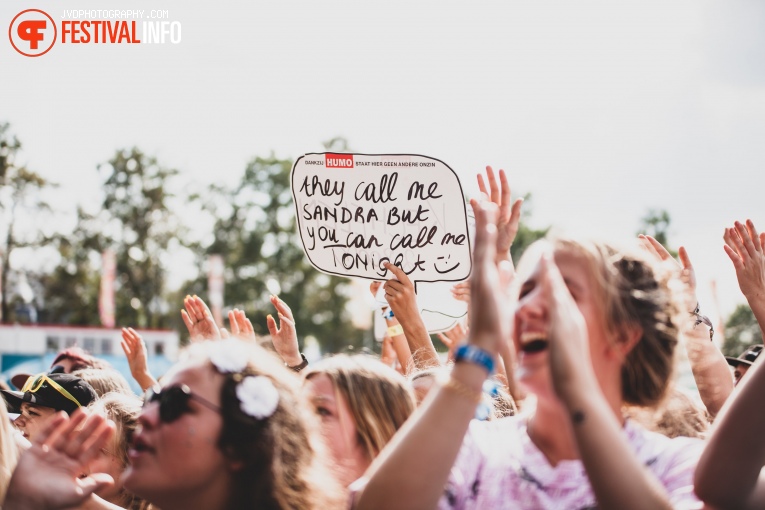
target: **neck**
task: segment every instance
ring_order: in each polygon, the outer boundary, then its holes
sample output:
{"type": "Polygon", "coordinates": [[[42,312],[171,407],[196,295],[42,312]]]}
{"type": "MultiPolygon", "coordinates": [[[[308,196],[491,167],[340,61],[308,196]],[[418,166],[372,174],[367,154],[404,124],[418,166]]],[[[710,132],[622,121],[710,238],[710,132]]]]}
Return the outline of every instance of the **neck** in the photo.
{"type": "Polygon", "coordinates": [[[227,483],[224,488],[220,483],[212,486],[209,485],[198,491],[185,492],[181,494],[174,494],[166,500],[161,501],[157,500],[152,502],[153,506],[166,510],[224,510],[229,506],[230,495],[233,488],[227,483]]]}
{"type": "MultiPolygon", "coordinates": [[[[539,398],[534,413],[528,420],[528,433],[531,440],[544,455],[552,466],[556,466],[560,461],[581,459],[572,424],[569,410],[556,398],[549,399],[539,398]]],[[[619,422],[623,423],[624,419],[621,412],[621,404],[620,397],[613,395],[603,395],[619,422]]]]}

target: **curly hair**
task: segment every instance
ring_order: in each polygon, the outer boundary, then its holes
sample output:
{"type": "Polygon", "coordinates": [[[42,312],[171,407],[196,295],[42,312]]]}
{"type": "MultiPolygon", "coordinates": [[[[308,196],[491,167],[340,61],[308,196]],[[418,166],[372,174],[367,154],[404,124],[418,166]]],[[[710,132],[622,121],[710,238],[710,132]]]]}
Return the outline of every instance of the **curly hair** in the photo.
{"type": "MultiPolygon", "coordinates": [[[[233,490],[226,508],[234,510],[255,508],[264,509],[310,509],[339,508],[345,505],[345,496],[334,479],[329,477],[329,470],[322,467],[320,454],[321,445],[315,420],[300,392],[300,379],[273,355],[256,345],[246,344],[250,352],[245,369],[236,373],[225,373],[221,393],[221,412],[223,424],[218,446],[226,456],[242,466],[234,472],[233,490]],[[279,402],[273,414],[267,418],[259,419],[242,412],[236,386],[247,376],[266,376],[279,393],[279,402]]],[[[228,340],[224,342],[206,342],[202,344],[208,359],[215,349],[226,349],[230,342],[244,343],[237,340],[228,340]]]]}

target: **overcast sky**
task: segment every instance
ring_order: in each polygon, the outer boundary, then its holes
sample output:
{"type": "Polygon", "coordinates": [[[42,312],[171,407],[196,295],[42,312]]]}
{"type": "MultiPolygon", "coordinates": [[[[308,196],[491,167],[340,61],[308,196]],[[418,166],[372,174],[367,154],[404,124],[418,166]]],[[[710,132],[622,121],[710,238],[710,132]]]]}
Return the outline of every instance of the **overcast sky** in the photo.
{"type": "MultiPolygon", "coordinates": [[[[251,2],[218,1],[199,8],[181,0],[131,1],[40,0],[35,4],[59,22],[66,8],[166,9],[182,27],[182,42],[176,45],[57,45],[38,59],[19,56],[7,41],[0,43],[0,121],[8,121],[24,144],[27,166],[60,183],[58,206],[73,213],[77,201],[97,205],[100,185],[96,165],[108,159],[117,148],[136,146],[182,172],[182,180],[195,183],[236,182],[249,159],[258,154],[292,158],[322,148],[321,141],[343,135],[358,153],[421,153],[444,161],[457,171],[468,194],[476,193],[474,174],[487,164],[507,169],[517,191],[533,193],[532,226],[551,225],[571,233],[622,239],[633,235],[648,208],[666,208],[672,216],[671,242],[686,245],[697,267],[702,301],[709,301],[708,280],[717,278],[724,313],[741,301],[732,266],[722,250],[722,228],[748,216],[765,231],[765,3],[752,1],[490,2],[251,2]]],[[[16,13],[32,6],[25,0],[4,0],[0,5],[2,34],[16,13]]]]}

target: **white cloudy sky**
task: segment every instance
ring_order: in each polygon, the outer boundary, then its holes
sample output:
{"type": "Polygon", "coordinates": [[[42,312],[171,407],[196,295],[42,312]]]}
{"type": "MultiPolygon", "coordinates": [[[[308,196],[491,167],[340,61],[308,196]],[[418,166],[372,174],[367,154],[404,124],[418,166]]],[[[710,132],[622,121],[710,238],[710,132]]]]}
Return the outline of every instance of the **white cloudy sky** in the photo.
{"type": "MultiPolygon", "coordinates": [[[[169,9],[171,20],[183,23],[181,45],[108,46],[57,45],[45,56],[33,59],[17,55],[7,41],[0,43],[0,121],[9,121],[24,144],[27,165],[61,184],[57,199],[61,208],[72,212],[77,201],[96,204],[100,185],[95,168],[118,148],[136,145],[183,172],[183,180],[203,185],[214,181],[235,182],[251,156],[272,152],[286,158],[321,149],[321,142],[337,135],[346,137],[357,152],[412,152],[439,158],[457,170],[469,194],[476,191],[473,174],[488,163],[508,170],[518,191],[533,193],[533,226],[552,225],[571,232],[623,238],[632,235],[648,208],[666,208],[673,217],[671,240],[688,246],[703,284],[702,299],[709,299],[705,282],[716,277],[726,313],[740,300],[731,264],[721,248],[722,228],[749,216],[765,230],[765,3],[749,1],[451,2],[394,1],[385,3],[292,1],[288,2],[191,2],[178,0],[138,1],[40,0],[34,5],[58,20],[67,8],[169,9]]],[[[2,28],[30,3],[20,0],[0,2],[2,28]]]]}

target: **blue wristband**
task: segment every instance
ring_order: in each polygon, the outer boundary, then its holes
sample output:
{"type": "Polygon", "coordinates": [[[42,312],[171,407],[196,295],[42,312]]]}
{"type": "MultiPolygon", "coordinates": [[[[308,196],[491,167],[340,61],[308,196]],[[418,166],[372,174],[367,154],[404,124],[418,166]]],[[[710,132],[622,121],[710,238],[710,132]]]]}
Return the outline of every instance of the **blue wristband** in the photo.
{"type": "Polygon", "coordinates": [[[394,317],[394,313],[392,309],[389,309],[381,314],[384,319],[390,319],[394,317]]]}
{"type": "Polygon", "coordinates": [[[455,363],[465,361],[480,365],[487,370],[488,374],[492,374],[494,371],[494,363],[493,356],[485,350],[470,344],[465,344],[458,348],[455,355],[455,363]]]}

